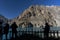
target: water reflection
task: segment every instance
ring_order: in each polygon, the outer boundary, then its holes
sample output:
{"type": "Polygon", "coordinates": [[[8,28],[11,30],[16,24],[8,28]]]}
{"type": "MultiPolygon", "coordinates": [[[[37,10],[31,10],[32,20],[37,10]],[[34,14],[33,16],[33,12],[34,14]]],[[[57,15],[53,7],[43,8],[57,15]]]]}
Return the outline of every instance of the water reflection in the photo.
{"type": "MultiPolygon", "coordinates": [[[[44,33],[41,32],[44,31],[42,28],[32,27],[34,28],[27,28],[29,27],[25,28],[22,28],[18,27],[17,29],[18,33],[17,31],[17,35],[19,38],[21,34],[22,35],[25,33],[29,34],[33,34],[38,35],[38,36],[43,38],[44,37],[44,33]]],[[[10,27],[9,30],[8,37],[7,37],[9,40],[12,36],[12,29],[10,27]]],[[[50,30],[53,31],[51,30],[59,31],[59,34],[60,32],[59,29],[60,31],[60,27],[51,27],[50,30]]],[[[2,40],[5,40],[6,38],[4,33],[3,36],[2,40]]],[[[55,34],[56,39],[57,38],[57,34],[55,34]]],[[[53,34],[49,35],[51,36],[55,35],[53,34]]],[[[60,33],[59,35],[60,38],[60,33]]]]}

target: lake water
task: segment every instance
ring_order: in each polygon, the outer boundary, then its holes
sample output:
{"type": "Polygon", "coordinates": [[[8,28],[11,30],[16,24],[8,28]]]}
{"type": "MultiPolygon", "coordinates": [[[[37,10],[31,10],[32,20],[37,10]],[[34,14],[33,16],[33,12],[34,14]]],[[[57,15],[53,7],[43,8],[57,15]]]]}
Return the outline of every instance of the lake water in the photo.
{"type": "MultiPolygon", "coordinates": [[[[17,28],[17,31],[33,31],[31,30],[36,31],[43,31],[43,29],[42,28],[38,28],[34,27],[36,28],[17,28]]],[[[8,37],[7,37],[9,40],[12,36],[12,32],[9,32],[13,30],[11,29],[9,29],[8,37]]],[[[50,30],[55,30],[60,31],[60,27],[51,27],[50,30]]],[[[3,36],[2,40],[5,40],[6,39],[5,34],[3,34],[2,38],[3,36]]],[[[19,34],[23,34],[22,33],[18,33],[18,35],[19,37],[19,34]]]]}

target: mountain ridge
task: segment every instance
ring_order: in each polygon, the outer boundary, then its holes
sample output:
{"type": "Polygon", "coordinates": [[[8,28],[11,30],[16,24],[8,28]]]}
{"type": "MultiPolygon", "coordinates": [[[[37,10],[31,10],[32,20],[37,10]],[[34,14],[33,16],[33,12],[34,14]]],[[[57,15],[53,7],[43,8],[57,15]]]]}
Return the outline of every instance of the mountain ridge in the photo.
{"type": "Polygon", "coordinates": [[[39,26],[40,27],[40,26],[44,26],[45,23],[48,22],[51,26],[60,26],[59,24],[60,24],[60,18],[59,17],[60,16],[60,12],[59,11],[60,11],[60,6],[44,6],[44,5],[41,5],[39,6],[39,5],[32,5],[23,12],[23,11],[22,14],[15,18],[9,21],[8,19],[8,22],[10,24],[11,23],[12,24],[13,22],[16,22],[18,26],[21,26],[20,24],[22,24],[22,26],[24,26],[24,24],[30,23],[29,22],[32,23],[34,26],[39,26]],[[23,23],[23,24],[22,23],[23,23]]]}

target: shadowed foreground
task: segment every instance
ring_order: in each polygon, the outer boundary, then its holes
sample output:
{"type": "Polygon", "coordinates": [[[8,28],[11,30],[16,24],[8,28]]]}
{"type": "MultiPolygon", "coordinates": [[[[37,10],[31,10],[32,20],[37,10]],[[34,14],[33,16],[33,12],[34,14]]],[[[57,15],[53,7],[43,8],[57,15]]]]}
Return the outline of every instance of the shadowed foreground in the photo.
{"type": "Polygon", "coordinates": [[[49,37],[47,38],[41,38],[35,35],[29,34],[24,34],[19,37],[9,39],[12,40],[60,40],[60,38],[49,37]]]}
{"type": "Polygon", "coordinates": [[[41,28],[33,28],[33,25],[30,22],[26,28],[19,28],[16,24],[15,22],[10,27],[9,24],[7,22],[4,27],[2,26],[2,22],[0,22],[0,40],[59,40],[58,31],[55,30],[54,32],[53,30],[51,32],[50,27],[48,23],[45,23],[45,28],[43,28],[41,29],[41,28]],[[55,33],[57,34],[57,38],[55,38],[55,33]],[[52,32],[53,33],[53,36],[51,37],[52,32]],[[5,38],[1,36],[5,35],[5,38]],[[49,37],[49,35],[51,36],[49,37]],[[42,37],[43,35],[44,37],[42,37]],[[9,37],[8,37],[9,34],[9,37]],[[44,29],[42,30],[42,29],[44,29]],[[17,29],[18,28],[18,29],[17,29]],[[53,37],[54,36],[54,37],[53,37]]]}

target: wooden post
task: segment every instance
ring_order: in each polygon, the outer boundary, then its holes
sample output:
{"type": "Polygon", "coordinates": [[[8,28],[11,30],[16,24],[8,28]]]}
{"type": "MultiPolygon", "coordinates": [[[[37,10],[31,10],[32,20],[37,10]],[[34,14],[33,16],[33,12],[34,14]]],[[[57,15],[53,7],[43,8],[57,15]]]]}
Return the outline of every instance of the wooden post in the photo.
{"type": "Polygon", "coordinates": [[[55,38],[55,31],[53,31],[53,34],[55,38]]]}
{"type": "Polygon", "coordinates": [[[57,30],[57,37],[59,37],[58,32],[57,30]]]}

